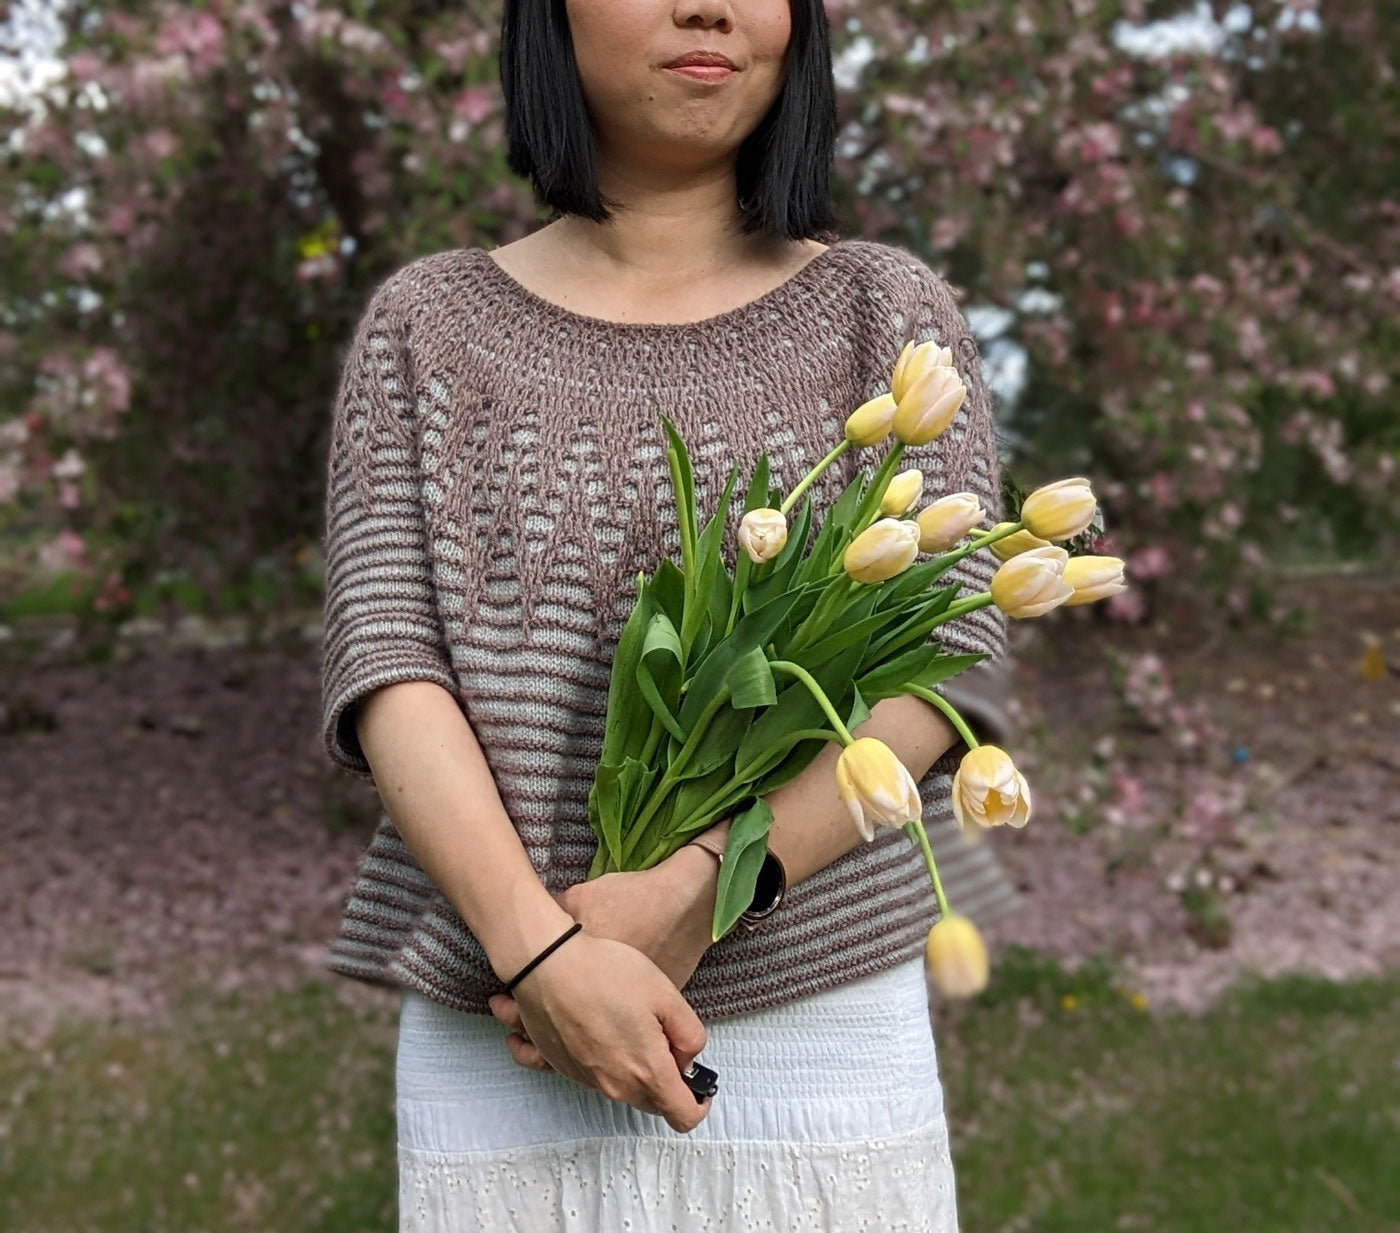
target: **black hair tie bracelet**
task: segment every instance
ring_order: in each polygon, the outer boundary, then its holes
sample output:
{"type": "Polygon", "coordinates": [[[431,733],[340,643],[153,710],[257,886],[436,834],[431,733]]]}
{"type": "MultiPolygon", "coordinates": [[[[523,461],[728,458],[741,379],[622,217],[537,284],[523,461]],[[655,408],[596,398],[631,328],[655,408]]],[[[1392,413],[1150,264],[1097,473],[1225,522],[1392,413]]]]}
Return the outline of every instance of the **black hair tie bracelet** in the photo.
{"type": "Polygon", "coordinates": [[[538,965],[566,941],[583,928],[581,922],[575,922],[571,927],[533,959],[506,985],[506,992],[511,992],[516,985],[538,965]]]}

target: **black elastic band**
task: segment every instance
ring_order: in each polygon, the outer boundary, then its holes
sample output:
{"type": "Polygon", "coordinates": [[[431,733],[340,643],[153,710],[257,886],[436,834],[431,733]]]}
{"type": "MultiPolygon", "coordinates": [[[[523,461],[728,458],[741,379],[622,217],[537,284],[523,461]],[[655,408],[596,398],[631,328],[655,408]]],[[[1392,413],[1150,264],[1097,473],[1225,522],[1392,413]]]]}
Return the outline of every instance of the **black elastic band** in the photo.
{"type": "Polygon", "coordinates": [[[515,986],[539,964],[566,941],[583,928],[581,922],[575,922],[570,928],[532,960],[506,985],[506,991],[511,992],[515,986]]]}

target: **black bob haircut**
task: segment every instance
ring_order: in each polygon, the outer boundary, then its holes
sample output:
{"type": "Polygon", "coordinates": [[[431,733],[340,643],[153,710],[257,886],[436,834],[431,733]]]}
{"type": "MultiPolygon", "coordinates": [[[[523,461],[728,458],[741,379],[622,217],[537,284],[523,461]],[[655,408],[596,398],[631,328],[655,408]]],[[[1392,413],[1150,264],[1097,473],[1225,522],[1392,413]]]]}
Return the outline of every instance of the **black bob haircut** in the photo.
{"type": "MultiPolygon", "coordinates": [[[[574,214],[596,222],[608,222],[619,203],[604,196],[597,183],[598,148],[583,97],[564,0],[504,0],[498,62],[506,113],[507,165],[516,174],[531,181],[537,202],[561,214],[574,214]]],[[[822,0],[790,0],[791,30],[786,56],[787,77],[780,95],[738,151],[736,175],[743,233],[765,232],[777,238],[834,240],[838,233],[830,194],[837,123],[829,28],[822,0]]]]}

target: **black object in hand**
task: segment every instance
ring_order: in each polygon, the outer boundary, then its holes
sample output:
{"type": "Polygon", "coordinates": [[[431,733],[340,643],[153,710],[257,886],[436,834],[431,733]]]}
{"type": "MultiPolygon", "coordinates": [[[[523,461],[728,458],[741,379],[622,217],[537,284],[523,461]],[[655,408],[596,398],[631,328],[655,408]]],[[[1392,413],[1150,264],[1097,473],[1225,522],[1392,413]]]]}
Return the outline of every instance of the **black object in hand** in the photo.
{"type": "Polygon", "coordinates": [[[707,1098],[715,1095],[718,1087],[716,1071],[693,1060],[689,1066],[681,1072],[683,1079],[695,1095],[697,1103],[702,1103],[707,1098]]]}

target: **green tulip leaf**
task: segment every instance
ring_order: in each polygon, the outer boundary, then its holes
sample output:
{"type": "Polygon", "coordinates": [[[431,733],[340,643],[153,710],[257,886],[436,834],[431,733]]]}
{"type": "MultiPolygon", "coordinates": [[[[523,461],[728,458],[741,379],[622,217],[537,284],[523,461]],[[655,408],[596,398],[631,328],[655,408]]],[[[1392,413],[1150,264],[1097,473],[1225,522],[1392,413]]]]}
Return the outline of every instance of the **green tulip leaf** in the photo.
{"type": "Polygon", "coordinates": [[[717,941],[733,927],[752,902],[758,878],[767,850],[767,838],[773,822],[773,814],[768,804],[760,797],[748,808],[736,815],[732,820],[719,875],[715,910],[712,922],[712,939],[717,941]]]}
{"type": "MultiPolygon", "coordinates": [[[[713,605],[716,579],[721,570],[721,553],[724,527],[729,514],[729,501],[738,471],[735,465],[731,469],[715,509],[698,539],[695,564],[696,576],[690,593],[693,598],[693,607],[687,610],[686,621],[681,630],[682,642],[688,648],[695,643],[704,617],[713,605]]],[[[727,605],[724,614],[727,619],[727,605]]]]}
{"type": "Polygon", "coordinates": [[[638,574],[638,597],[615,648],[610,678],[601,762],[620,764],[624,755],[641,751],[650,732],[652,716],[649,706],[639,705],[634,685],[648,626],[655,609],[653,596],[644,575],[638,574]]]}
{"type": "Polygon", "coordinates": [[[722,641],[699,666],[687,685],[679,716],[682,728],[688,732],[725,683],[733,664],[752,649],[767,643],[797,597],[790,593],[785,593],[740,619],[730,636],[722,641]]]}
{"type": "Polygon", "coordinates": [[[653,614],[648,626],[635,674],[638,688],[653,712],[672,735],[684,740],[685,732],[672,709],[680,698],[683,661],[683,652],[680,639],[666,613],[657,611],[653,614]]]}
{"type": "Polygon", "coordinates": [[[623,847],[622,836],[640,804],[653,777],[653,770],[640,760],[628,757],[622,765],[600,764],[588,798],[588,809],[590,822],[601,843],[605,845],[614,865],[620,868],[623,862],[623,847]]]}
{"type": "Polygon", "coordinates": [[[855,685],[866,699],[875,700],[907,693],[909,684],[916,684],[929,688],[990,657],[986,654],[944,655],[938,645],[923,645],[896,657],[861,675],[855,685]]]}
{"type": "Polygon", "coordinates": [[[746,710],[773,705],[777,695],[770,663],[762,648],[755,646],[736,659],[732,665],[726,678],[730,694],[731,706],[738,710],[746,710]]]}
{"type": "Polygon", "coordinates": [[[858,687],[852,686],[852,702],[848,714],[842,718],[848,730],[852,731],[870,718],[870,710],[858,687]]]}

